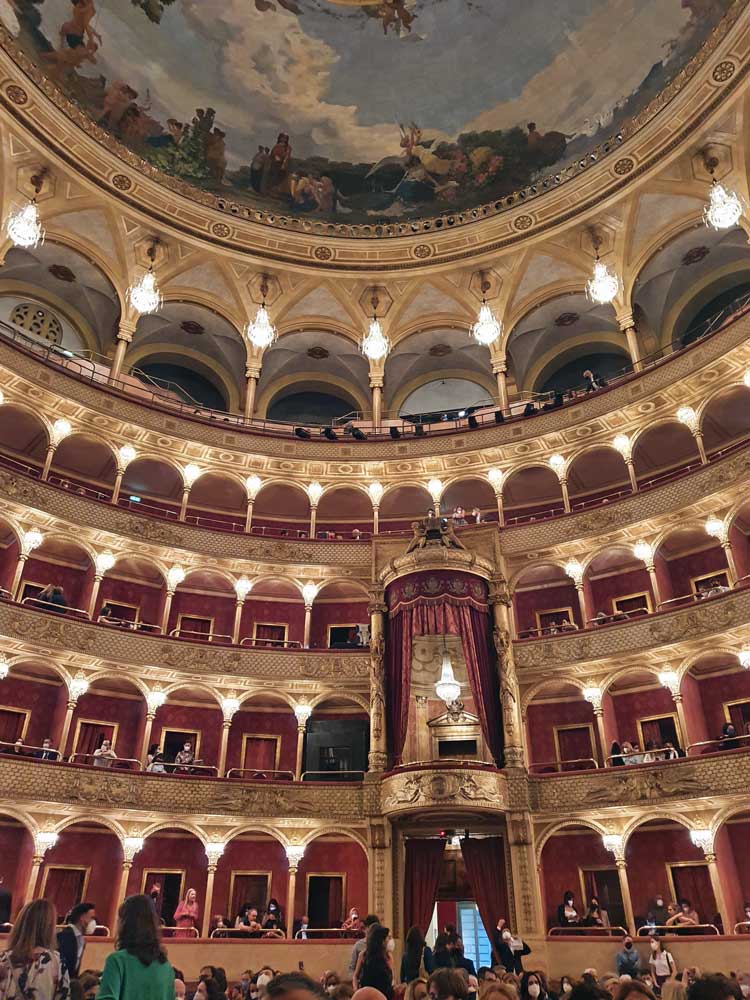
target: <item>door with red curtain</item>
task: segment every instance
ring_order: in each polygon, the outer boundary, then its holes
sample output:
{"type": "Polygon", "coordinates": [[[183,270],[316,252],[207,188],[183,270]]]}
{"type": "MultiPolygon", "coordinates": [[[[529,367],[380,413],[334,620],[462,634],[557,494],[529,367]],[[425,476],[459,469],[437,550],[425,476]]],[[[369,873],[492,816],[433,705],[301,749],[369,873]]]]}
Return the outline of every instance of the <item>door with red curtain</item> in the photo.
{"type": "Polygon", "coordinates": [[[255,633],[256,645],[277,648],[282,647],[287,635],[287,626],[282,624],[266,624],[256,623],[255,628],[255,633]]]}
{"type": "Polygon", "coordinates": [[[277,769],[278,746],[278,738],[270,736],[245,736],[242,768],[263,771],[269,771],[277,769]]]}
{"type": "Polygon", "coordinates": [[[690,901],[693,909],[697,911],[701,923],[713,923],[717,912],[717,906],[712,886],[707,863],[696,862],[687,864],[677,863],[671,863],[669,867],[677,901],[684,898],[690,901]]]}
{"type": "Polygon", "coordinates": [[[266,873],[234,871],[231,874],[231,897],[229,901],[228,915],[233,922],[243,903],[247,903],[257,908],[261,915],[268,901],[270,893],[270,874],[266,873]]]}
{"type": "Polygon", "coordinates": [[[56,910],[58,923],[62,923],[66,915],[72,907],[82,901],[85,887],[88,877],[89,869],[85,867],[67,867],[47,866],[44,878],[42,896],[53,904],[56,910]]]}
{"type": "MultiPolygon", "coordinates": [[[[559,762],[574,761],[583,761],[590,758],[597,759],[593,741],[592,731],[589,725],[576,726],[555,727],[555,732],[557,755],[559,762]]],[[[570,765],[567,769],[563,763],[563,770],[570,769],[579,769],[582,765],[570,765]]]]}
{"type": "Polygon", "coordinates": [[[23,730],[26,717],[24,712],[7,709],[0,709],[0,743],[12,744],[21,737],[23,730]]]}
{"type": "Polygon", "coordinates": [[[91,754],[102,745],[103,740],[112,740],[114,733],[114,725],[84,720],[79,720],[73,752],[79,754],[91,754]]]}

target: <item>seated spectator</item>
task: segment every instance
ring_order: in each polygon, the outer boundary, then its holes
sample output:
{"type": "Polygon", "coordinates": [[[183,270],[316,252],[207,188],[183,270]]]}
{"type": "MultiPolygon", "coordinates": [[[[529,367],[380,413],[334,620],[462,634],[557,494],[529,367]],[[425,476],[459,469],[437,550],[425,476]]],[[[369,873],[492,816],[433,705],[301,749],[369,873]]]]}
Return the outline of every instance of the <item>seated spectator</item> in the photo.
{"type": "Polygon", "coordinates": [[[23,740],[19,738],[14,742],[12,749],[12,754],[19,756],[27,756],[25,749],[24,750],[23,740]]]}
{"type": "Polygon", "coordinates": [[[546,978],[543,972],[539,971],[532,972],[524,972],[521,981],[519,993],[521,1000],[551,1000],[552,995],[549,991],[546,978]]]}
{"type": "Polygon", "coordinates": [[[671,741],[665,741],[663,748],[663,760],[671,760],[678,759],[681,755],[679,751],[671,741]]]}
{"type": "Polygon", "coordinates": [[[594,896],[590,900],[584,920],[584,926],[594,926],[605,927],[609,926],[609,918],[606,910],[602,910],[599,903],[598,898],[594,896]]]}
{"type": "Polygon", "coordinates": [[[523,416],[530,416],[536,414],[537,411],[535,407],[533,402],[529,401],[526,404],[523,411],[523,416]]]}
{"type": "Polygon", "coordinates": [[[728,592],[730,588],[726,585],[721,583],[719,579],[712,579],[709,585],[707,596],[713,596],[728,592]]]}
{"type": "Polygon", "coordinates": [[[111,745],[111,740],[104,739],[99,748],[94,751],[93,756],[93,767],[110,768],[113,761],[117,759],[117,755],[111,745]]]}
{"type": "Polygon", "coordinates": [[[617,741],[613,741],[610,747],[610,758],[609,760],[610,766],[624,766],[624,761],[622,755],[622,749],[617,741]]]}
{"type": "Polygon", "coordinates": [[[667,919],[666,926],[683,927],[695,926],[701,923],[700,918],[697,912],[692,906],[691,902],[685,898],[679,899],[679,907],[676,912],[667,919]]]}
{"type": "Polygon", "coordinates": [[[626,935],[623,939],[623,946],[616,956],[616,967],[618,975],[628,975],[634,978],[637,977],[640,969],[640,956],[634,945],[631,935],[626,935]]]}
{"type": "Polygon", "coordinates": [[[746,901],[743,908],[743,914],[740,921],[740,926],[738,929],[738,933],[745,934],[750,934],[750,902],[746,901]]]}
{"type": "Polygon", "coordinates": [[[640,763],[640,756],[636,753],[636,748],[630,741],[624,741],[622,745],[622,753],[625,766],[640,763]]]}
{"type": "Polygon", "coordinates": [[[657,750],[655,742],[652,739],[645,742],[644,752],[645,751],[642,757],[642,763],[652,763],[657,761],[663,759],[657,750]]]}
{"type": "Polygon", "coordinates": [[[101,608],[98,617],[98,621],[101,623],[106,623],[112,620],[114,616],[113,608],[106,602],[101,608]]]}
{"type": "Polygon", "coordinates": [[[601,610],[599,610],[596,614],[593,620],[595,624],[602,624],[607,623],[609,619],[606,613],[601,610]]]}
{"type": "Polygon", "coordinates": [[[146,771],[152,773],[165,773],[165,761],[164,756],[160,748],[158,743],[152,743],[148,752],[146,766],[146,771]]]}
{"type": "Polygon", "coordinates": [[[693,980],[688,989],[687,996],[689,1000],[741,1000],[743,993],[738,982],[730,979],[721,974],[701,975],[693,980]]]}
{"type": "Polygon", "coordinates": [[[603,382],[600,382],[598,378],[590,369],[585,369],[582,374],[586,391],[588,393],[598,390],[602,386],[603,382]]]}
{"type": "Polygon", "coordinates": [[[471,515],[474,520],[474,524],[480,524],[483,520],[482,512],[478,507],[474,507],[471,512],[471,515]]]}
{"type": "Polygon", "coordinates": [[[346,918],[342,924],[342,930],[347,931],[359,932],[363,931],[364,927],[362,920],[360,918],[357,907],[352,907],[347,918],[346,918]]]}
{"type": "Polygon", "coordinates": [[[64,613],[68,608],[68,604],[62,587],[50,584],[39,593],[37,600],[44,602],[45,610],[49,610],[58,613],[64,613]]]}
{"type": "Polygon", "coordinates": [[[726,721],[723,725],[720,740],[722,750],[736,749],[741,745],[737,737],[737,732],[733,723],[726,721]]]}
{"type": "Polygon", "coordinates": [[[263,930],[268,931],[285,931],[285,924],[283,918],[283,913],[277,899],[273,896],[269,901],[267,909],[263,916],[261,924],[263,930]]]}
{"type": "Polygon", "coordinates": [[[468,993],[468,985],[464,976],[456,970],[448,968],[440,968],[429,977],[428,984],[428,995],[435,1000],[466,1000],[468,993]]]}
{"type": "Polygon", "coordinates": [[[193,773],[193,768],[189,766],[193,764],[195,760],[195,756],[192,747],[192,743],[188,741],[184,743],[182,750],[176,753],[174,763],[175,763],[174,772],[188,774],[193,773]]]}
{"type": "Polygon", "coordinates": [[[563,927],[568,926],[576,926],[581,924],[581,917],[576,908],[574,902],[574,894],[569,890],[564,893],[563,900],[557,911],[557,926],[563,927]]]}
{"type": "Polygon", "coordinates": [[[46,738],[43,740],[42,747],[35,754],[35,758],[42,760],[57,760],[59,756],[57,750],[52,747],[52,742],[50,738],[46,738]]]}
{"type": "Polygon", "coordinates": [[[546,631],[550,634],[559,634],[559,625],[556,620],[552,620],[549,624],[546,631]]]}
{"type": "Polygon", "coordinates": [[[467,522],[465,515],[465,511],[463,507],[459,506],[454,509],[453,514],[453,523],[455,527],[466,526],[467,522]]]}
{"type": "Polygon", "coordinates": [[[362,533],[360,529],[358,528],[354,528],[352,532],[352,536],[354,540],[360,540],[362,533]]]}
{"type": "Polygon", "coordinates": [[[564,632],[569,631],[573,631],[578,630],[578,625],[572,622],[565,617],[560,624],[560,630],[564,632]]]}

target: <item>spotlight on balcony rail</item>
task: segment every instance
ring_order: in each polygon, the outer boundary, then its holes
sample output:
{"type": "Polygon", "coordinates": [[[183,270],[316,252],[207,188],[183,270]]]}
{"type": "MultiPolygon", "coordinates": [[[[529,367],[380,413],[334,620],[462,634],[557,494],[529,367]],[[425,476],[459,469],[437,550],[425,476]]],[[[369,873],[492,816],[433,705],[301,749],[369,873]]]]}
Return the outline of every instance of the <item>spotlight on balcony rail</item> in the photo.
{"type": "Polygon", "coordinates": [[[306,428],[302,427],[294,427],[294,435],[301,439],[311,439],[311,433],[306,428]]]}

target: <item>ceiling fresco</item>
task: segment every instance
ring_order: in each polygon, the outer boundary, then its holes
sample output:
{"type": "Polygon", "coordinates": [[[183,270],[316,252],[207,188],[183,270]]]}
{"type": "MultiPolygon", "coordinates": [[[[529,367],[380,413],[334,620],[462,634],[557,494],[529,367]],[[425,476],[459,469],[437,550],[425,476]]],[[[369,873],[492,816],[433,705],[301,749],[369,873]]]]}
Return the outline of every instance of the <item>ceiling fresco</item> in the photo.
{"type": "Polygon", "coordinates": [[[0,17],[40,68],[101,126],[154,167],[211,193],[268,210],[357,223],[418,218],[495,201],[533,182],[539,174],[581,157],[642,110],[696,53],[733,4],[727,0],[315,0],[0,0],[0,17]]]}

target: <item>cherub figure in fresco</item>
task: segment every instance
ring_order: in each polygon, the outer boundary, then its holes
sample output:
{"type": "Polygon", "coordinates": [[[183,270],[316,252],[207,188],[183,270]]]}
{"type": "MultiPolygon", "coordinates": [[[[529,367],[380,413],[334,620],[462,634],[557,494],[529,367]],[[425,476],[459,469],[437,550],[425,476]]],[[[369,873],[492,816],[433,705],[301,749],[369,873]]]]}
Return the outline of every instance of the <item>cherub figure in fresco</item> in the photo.
{"type": "Polygon", "coordinates": [[[96,63],[96,53],[102,40],[101,36],[93,27],[91,23],[96,14],[94,0],[72,0],[71,18],[62,24],[60,30],[60,48],[44,54],[50,66],[52,73],[62,73],[66,70],[79,68],[84,62],[96,63]]]}

